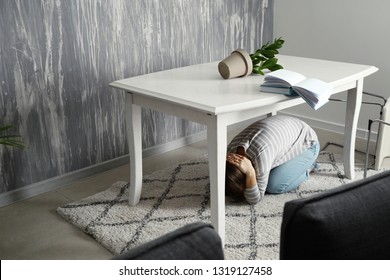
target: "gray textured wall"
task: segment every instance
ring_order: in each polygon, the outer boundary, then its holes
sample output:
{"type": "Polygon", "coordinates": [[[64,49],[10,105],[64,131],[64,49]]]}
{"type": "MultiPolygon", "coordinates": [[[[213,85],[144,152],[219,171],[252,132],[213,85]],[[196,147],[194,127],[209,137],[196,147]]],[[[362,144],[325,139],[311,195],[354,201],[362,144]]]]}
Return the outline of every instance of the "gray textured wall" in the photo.
{"type": "MultiPolygon", "coordinates": [[[[128,153],[124,119],[124,93],[108,87],[108,83],[115,80],[170,68],[219,60],[236,48],[245,48],[249,51],[255,50],[261,43],[272,39],[273,1],[261,0],[97,0],[0,0],[0,125],[15,124],[29,148],[24,151],[0,147],[0,194],[24,186],[112,159],[128,153]]],[[[161,144],[204,130],[202,126],[149,110],[143,110],[143,148],[161,144]]]]}

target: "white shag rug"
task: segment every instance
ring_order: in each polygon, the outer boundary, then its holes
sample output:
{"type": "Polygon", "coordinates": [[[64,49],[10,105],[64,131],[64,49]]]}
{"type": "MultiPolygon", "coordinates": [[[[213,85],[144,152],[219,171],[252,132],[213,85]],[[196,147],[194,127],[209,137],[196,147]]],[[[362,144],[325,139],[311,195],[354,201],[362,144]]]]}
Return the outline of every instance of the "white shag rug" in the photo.
{"type": "MultiPolygon", "coordinates": [[[[92,237],[115,255],[120,254],[132,248],[151,240],[191,222],[199,221],[210,222],[209,191],[208,163],[207,155],[154,173],[144,177],[141,201],[135,206],[129,206],[127,202],[128,192],[128,182],[116,182],[106,190],[76,202],[70,203],[57,209],[57,213],[65,219],[92,237]]],[[[319,170],[296,190],[285,194],[277,195],[266,195],[262,202],[252,206],[242,202],[237,203],[226,197],[226,235],[224,252],[226,259],[278,259],[280,230],[284,203],[290,200],[310,196],[333,188],[349,182],[344,176],[343,166],[339,155],[328,152],[321,152],[318,159],[319,170]]],[[[363,169],[357,169],[355,180],[363,177],[363,169]]],[[[369,170],[368,177],[379,171],[369,170]]]]}

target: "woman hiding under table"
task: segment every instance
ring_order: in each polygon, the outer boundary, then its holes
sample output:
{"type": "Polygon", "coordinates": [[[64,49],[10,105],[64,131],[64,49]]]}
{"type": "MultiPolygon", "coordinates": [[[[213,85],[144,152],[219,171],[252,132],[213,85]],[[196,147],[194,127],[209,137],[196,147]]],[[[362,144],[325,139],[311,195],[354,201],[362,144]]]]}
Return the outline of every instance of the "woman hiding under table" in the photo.
{"type": "Polygon", "coordinates": [[[237,135],[230,143],[227,149],[226,172],[225,190],[227,195],[233,196],[239,199],[245,199],[248,203],[253,204],[257,203],[264,197],[265,193],[279,194],[291,191],[295,189],[306,180],[308,179],[310,171],[317,168],[316,160],[318,156],[320,147],[317,135],[313,129],[304,122],[294,117],[282,115],[275,115],[253,123],[237,135]]]}

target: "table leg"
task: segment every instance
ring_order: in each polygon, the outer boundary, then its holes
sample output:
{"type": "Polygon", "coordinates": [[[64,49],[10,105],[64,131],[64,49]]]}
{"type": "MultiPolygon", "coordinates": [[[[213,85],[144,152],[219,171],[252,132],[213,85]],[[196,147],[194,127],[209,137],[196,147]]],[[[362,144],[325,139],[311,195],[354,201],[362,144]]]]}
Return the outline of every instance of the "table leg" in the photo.
{"type": "Polygon", "coordinates": [[[130,164],[130,169],[129,204],[132,206],[138,204],[141,195],[142,185],[142,178],[143,174],[142,167],[142,147],[141,136],[142,132],[141,119],[141,107],[137,105],[133,104],[133,96],[131,93],[127,93],[125,98],[126,124],[127,133],[128,139],[129,150],[130,164]]]}
{"type": "Polygon", "coordinates": [[[220,121],[217,116],[209,116],[213,119],[207,128],[208,149],[209,159],[210,192],[211,222],[211,223],[220,236],[223,244],[225,240],[225,185],[226,152],[227,142],[227,126],[220,121]]]}
{"type": "Polygon", "coordinates": [[[362,99],[363,79],[357,81],[356,88],[350,89],[348,92],[347,99],[346,116],[345,123],[344,146],[343,156],[345,177],[352,179],[355,177],[355,172],[354,168],[355,164],[355,144],[357,124],[361,106],[362,99]]]}

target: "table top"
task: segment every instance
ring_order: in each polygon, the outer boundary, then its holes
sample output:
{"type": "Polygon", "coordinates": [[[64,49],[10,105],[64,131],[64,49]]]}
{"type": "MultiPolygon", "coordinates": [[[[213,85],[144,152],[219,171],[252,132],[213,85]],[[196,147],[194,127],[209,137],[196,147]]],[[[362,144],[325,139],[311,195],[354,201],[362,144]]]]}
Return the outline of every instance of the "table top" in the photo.
{"type": "MultiPolygon", "coordinates": [[[[217,69],[218,62],[207,63],[166,70],[111,82],[110,86],[131,92],[194,108],[214,115],[255,108],[285,101],[292,98],[301,98],[299,97],[290,97],[279,94],[261,92],[260,89],[264,76],[254,74],[244,77],[225,80],[221,77],[217,69]]],[[[372,66],[323,60],[282,55],[278,55],[279,63],[286,69],[298,72],[309,78],[317,78],[331,84],[335,93],[354,87],[357,80],[370,75],[379,69],[372,66]]]]}

